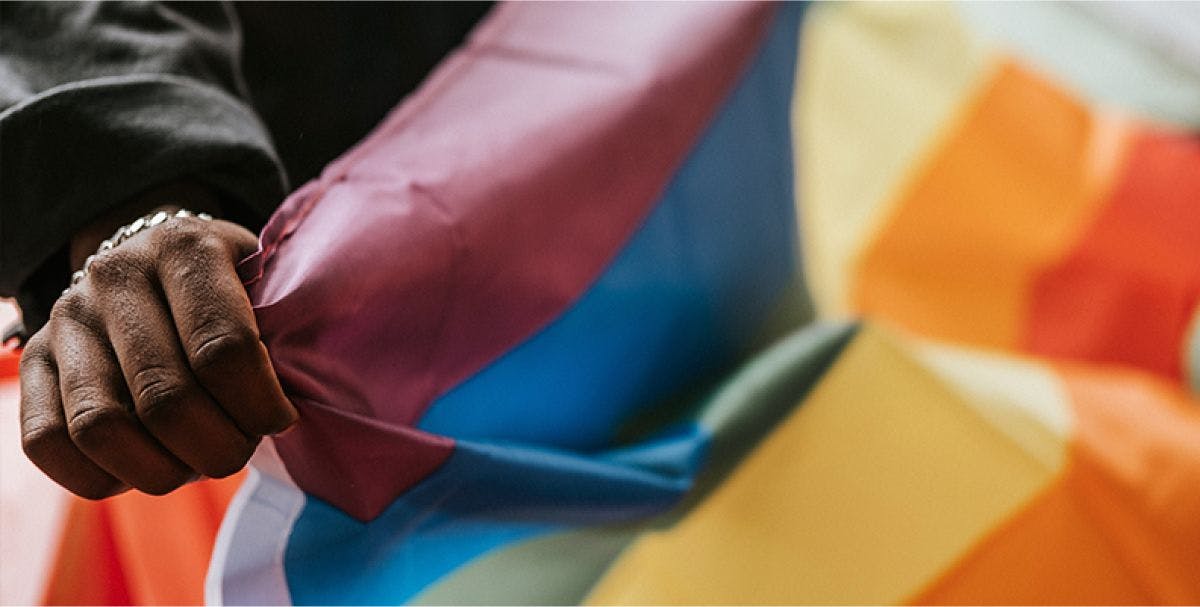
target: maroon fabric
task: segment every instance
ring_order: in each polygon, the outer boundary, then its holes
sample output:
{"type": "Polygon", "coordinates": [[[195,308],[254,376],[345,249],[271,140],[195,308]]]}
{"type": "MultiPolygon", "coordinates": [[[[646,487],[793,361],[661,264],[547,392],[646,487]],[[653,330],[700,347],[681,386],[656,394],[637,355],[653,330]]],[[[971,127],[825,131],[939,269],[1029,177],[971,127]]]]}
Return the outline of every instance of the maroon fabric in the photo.
{"type": "MultiPolygon", "coordinates": [[[[375,452],[413,439],[412,427],[432,401],[561,315],[606,267],[645,217],[758,48],[775,8],[759,3],[518,3],[498,7],[459,51],[365,141],[288,200],[264,230],[261,251],[243,266],[262,331],[282,381],[301,409],[302,420],[283,443],[281,455],[301,487],[349,511],[375,512],[407,486],[393,483],[363,511],[338,477],[319,472],[326,457],[352,462],[359,452],[375,452]],[[368,440],[349,430],[341,437],[315,430],[309,402],[382,422],[395,436],[371,432],[368,440]]],[[[382,479],[398,478],[392,470],[375,470],[382,479]]]]}
{"type": "Polygon", "coordinates": [[[296,483],[310,493],[336,506],[350,516],[365,522],[374,519],[402,492],[442,465],[453,449],[453,440],[409,428],[392,426],[314,403],[305,403],[303,432],[299,428],[274,438],[278,453],[285,462],[305,462],[300,466],[288,464],[288,470],[296,483]]]}

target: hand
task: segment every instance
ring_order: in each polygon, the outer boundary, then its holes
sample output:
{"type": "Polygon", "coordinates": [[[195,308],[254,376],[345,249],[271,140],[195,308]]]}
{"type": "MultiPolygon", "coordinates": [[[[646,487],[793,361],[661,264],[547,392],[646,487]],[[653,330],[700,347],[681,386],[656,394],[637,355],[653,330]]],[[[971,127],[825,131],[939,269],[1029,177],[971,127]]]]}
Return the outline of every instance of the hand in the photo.
{"type": "Polygon", "coordinates": [[[85,277],[56,303],[46,326],[29,340],[20,362],[22,443],[27,456],[52,479],[83,498],[99,499],[133,488],[152,494],[164,494],[199,476],[220,478],[242,469],[262,436],[282,431],[297,419],[297,413],[284,395],[259,336],[250,303],[236,272],[236,263],[257,248],[254,235],[234,223],[174,217],[97,256],[85,277]]]}

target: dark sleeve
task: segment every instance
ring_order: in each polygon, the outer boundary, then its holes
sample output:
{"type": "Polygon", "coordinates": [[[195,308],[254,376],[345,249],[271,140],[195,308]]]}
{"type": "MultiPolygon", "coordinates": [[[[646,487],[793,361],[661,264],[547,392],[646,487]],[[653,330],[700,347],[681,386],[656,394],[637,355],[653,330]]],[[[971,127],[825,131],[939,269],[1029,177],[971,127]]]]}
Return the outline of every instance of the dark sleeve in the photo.
{"type": "Polygon", "coordinates": [[[50,306],[67,281],[66,245],[74,232],[134,195],[153,186],[184,178],[210,186],[221,195],[227,211],[252,227],[270,214],[286,192],[285,178],[266,130],[248,104],[239,66],[240,33],[232,7],[222,3],[66,2],[0,2],[0,296],[17,296],[28,333],[44,324],[50,306]]]}

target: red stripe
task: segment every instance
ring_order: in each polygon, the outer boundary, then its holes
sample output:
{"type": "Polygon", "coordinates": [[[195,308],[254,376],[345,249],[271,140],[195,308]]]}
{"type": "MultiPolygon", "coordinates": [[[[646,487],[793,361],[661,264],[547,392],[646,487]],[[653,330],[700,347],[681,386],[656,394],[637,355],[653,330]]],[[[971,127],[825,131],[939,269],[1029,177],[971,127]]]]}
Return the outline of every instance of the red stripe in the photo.
{"type": "Polygon", "coordinates": [[[1030,351],[1043,355],[1131,365],[1177,379],[1183,378],[1183,343],[1190,318],[1200,301],[1200,139],[1158,132],[1141,133],[1131,148],[1130,157],[1109,201],[1074,250],[1060,263],[1040,274],[1034,285],[1026,344],[1030,351]]]}
{"type": "Polygon", "coordinates": [[[0,380],[14,378],[18,377],[18,372],[20,352],[13,350],[0,350],[0,380]]]}

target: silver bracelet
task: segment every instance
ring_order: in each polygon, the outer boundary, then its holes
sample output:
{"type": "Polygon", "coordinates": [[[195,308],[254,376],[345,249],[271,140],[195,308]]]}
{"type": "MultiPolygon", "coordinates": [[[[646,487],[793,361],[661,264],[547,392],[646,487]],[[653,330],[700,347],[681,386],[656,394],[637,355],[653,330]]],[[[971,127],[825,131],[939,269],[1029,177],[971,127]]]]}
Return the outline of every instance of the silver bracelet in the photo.
{"type": "Polygon", "coordinates": [[[97,256],[118,246],[139,233],[161,224],[173,218],[195,218],[206,221],[212,221],[212,216],[206,213],[194,213],[185,209],[182,209],[174,213],[159,211],[139,218],[129,224],[117,229],[113,236],[101,242],[95,254],[89,255],[86,259],[81,269],[72,274],[69,285],[61,295],[65,295],[77,284],[87,276],[91,265],[97,256]]]}

